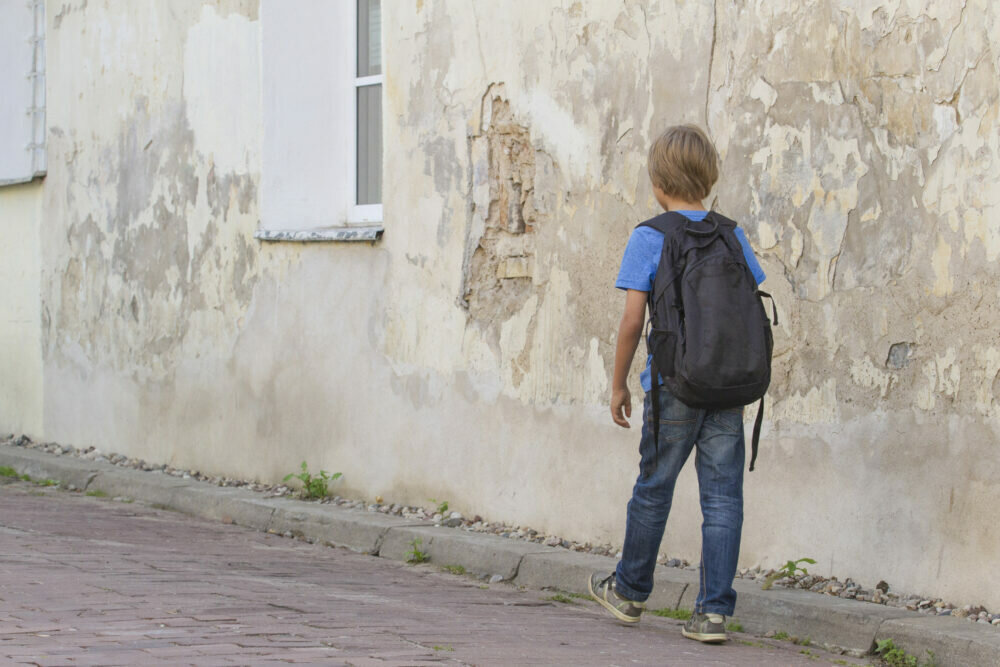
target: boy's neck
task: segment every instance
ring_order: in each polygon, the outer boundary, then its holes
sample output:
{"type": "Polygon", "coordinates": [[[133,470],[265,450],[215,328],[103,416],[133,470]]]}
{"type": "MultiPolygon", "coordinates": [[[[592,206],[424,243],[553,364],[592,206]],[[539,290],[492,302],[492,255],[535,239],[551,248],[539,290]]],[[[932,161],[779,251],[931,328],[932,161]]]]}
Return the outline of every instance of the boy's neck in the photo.
{"type": "Polygon", "coordinates": [[[674,197],[665,193],[660,189],[654,186],[654,195],[661,207],[666,211],[702,211],[706,210],[701,201],[689,201],[685,199],[674,197]]]}
{"type": "Polygon", "coordinates": [[[665,211],[702,211],[706,210],[701,202],[694,202],[670,198],[665,202],[660,202],[665,211]]]}

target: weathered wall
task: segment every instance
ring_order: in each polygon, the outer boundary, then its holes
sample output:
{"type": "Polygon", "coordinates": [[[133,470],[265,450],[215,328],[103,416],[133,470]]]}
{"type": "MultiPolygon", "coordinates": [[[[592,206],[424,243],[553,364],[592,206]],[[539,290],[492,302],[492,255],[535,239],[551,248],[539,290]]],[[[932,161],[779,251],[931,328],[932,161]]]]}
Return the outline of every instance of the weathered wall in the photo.
{"type": "Polygon", "coordinates": [[[40,294],[39,276],[40,271],[39,231],[42,224],[42,184],[37,182],[0,188],[0,283],[3,293],[0,303],[0,411],[0,432],[24,433],[36,438],[43,433],[42,412],[43,407],[40,294]]]}
{"type": "MultiPolygon", "coordinates": [[[[1000,544],[992,510],[999,503],[997,279],[997,75],[1000,65],[996,11],[983,0],[954,13],[942,3],[718,3],[624,2],[487,4],[447,0],[385,3],[385,236],[377,246],[260,244],[252,239],[259,215],[261,105],[257,3],[189,1],[131,6],[68,2],[49,8],[49,174],[44,184],[41,289],[45,437],[232,475],[276,480],[306,458],[312,466],[343,471],[345,491],[404,503],[446,497],[456,508],[585,540],[620,542],[639,434],[615,428],[606,414],[615,332],[623,298],[611,288],[628,232],[655,211],[645,172],[645,147],[665,125],[686,120],[709,125],[723,156],[723,177],[714,199],[721,210],[744,220],[782,310],[773,396],[758,471],[749,476],[744,565],[812,555],[823,571],[1000,606],[1000,587],[984,575],[1000,544]]],[[[699,520],[693,474],[684,473],[663,550],[690,559],[697,557],[699,520]]]]}

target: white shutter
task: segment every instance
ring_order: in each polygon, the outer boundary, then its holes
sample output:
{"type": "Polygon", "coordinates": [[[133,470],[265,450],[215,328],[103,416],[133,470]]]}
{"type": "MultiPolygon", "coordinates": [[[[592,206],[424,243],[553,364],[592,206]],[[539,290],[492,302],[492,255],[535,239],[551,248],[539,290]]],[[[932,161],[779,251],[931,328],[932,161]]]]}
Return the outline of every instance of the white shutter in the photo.
{"type": "Polygon", "coordinates": [[[25,182],[45,174],[45,58],[44,38],[45,20],[43,0],[0,0],[0,185],[25,182]]]}

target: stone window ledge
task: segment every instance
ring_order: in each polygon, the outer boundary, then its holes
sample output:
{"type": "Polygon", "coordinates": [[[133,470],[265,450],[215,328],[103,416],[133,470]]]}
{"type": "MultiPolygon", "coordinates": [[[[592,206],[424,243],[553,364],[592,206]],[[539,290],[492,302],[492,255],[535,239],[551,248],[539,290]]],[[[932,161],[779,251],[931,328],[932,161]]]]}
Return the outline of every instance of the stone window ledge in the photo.
{"type": "Polygon", "coordinates": [[[260,229],[253,235],[257,240],[272,242],[375,242],[380,239],[384,230],[383,225],[379,224],[371,224],[302,229],[272,230],[260,229]]]}

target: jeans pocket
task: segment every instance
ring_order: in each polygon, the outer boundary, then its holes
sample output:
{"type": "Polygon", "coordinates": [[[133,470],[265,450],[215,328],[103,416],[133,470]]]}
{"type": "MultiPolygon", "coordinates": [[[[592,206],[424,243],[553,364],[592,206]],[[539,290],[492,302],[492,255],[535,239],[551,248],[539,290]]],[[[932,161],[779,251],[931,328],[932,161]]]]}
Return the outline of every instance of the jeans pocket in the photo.
{"type": "Polygon", "coordinates": [[[660,441],[664,443],[673,443],[682,441],[691,435],[697,420],[695,419],[674,420],[670,419],[660,419],[659,431],[660,441]]]}
{"type": "Polygon", "coordinates": [[[706,421],[726,432],[734,434],[742,432],[743,428],[743,407],[725,409],[710,411],[706,417],[706,421]]]}

